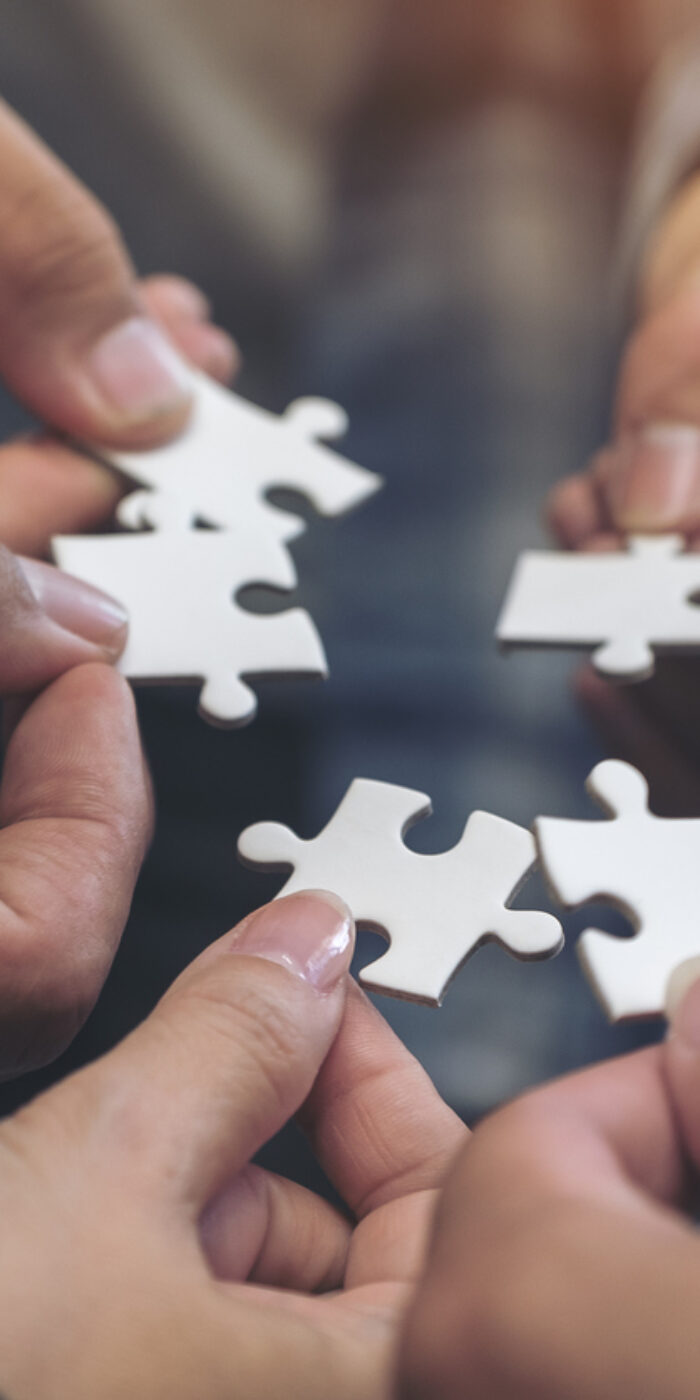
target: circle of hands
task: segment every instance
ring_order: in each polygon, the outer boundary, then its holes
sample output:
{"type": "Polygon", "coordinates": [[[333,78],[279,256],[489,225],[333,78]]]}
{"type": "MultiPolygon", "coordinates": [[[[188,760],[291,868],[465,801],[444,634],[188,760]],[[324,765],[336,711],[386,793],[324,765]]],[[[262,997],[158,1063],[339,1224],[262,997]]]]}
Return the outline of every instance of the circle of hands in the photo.
{"type": "MultiPolygon", "coordinates": [[[[277,900],[211,946],[183,973],[148,1019],[109,1055],[59,1084],[0,1125],[0,1389],[7,1400],[250,1400],[280,1395],[343,1400],[531,1400],[688,1399],[697,1395],[700,1253],[690,1211],[700,1154],[700,1000],[697,983],[675,989],[672,1032],[665,1044],[535,1091],[468,1132],[349,976],[354,934],[350,917],[334,898],[319,892],[277,900]],[[296,1115],[337,1195],[337,1205],[254,1164],[259,1147],[296,1115]]],[[[51,1059],[69,1042],[95,1003],[120,937],[152,826],[152,802],[130,691],[111,665],[123,648],[128,622],[117,604],[42,563],[51,534],[96,528],[110,518],[120,494],[118,479],[64,441],[31,436],[0,448],[0,675],[7,743],[0,796],[0,1072],[7,1077],[51,1059]]],[[[118,236],[104,213],[8,110],[0,107],[0,312],[0,375],[37,416],[68,437],[142,447],[175,433],[189,410],[178,355],[226,382],[237,357],[197,289],[175,277],[137,282],[118,236]]],[[[699,421],[697,277],[672,280],[662,257],[622,375],[615,444],[585,475],[560,488],[551,508],[555,529],[570,548],[606,547],[628,528],[677,528],[695,539],[700,488],[688,466],[688,430],[662,449],[639,422],[699,421]],[[670,451],[687,488],[662,501],[670,451]],[[654,370],[672,343],[676,378],[654,370]]],[[[674,762],[697,793],[690,670],[678,667],[655,704],[611,696],[586,674],[580,688],[607,731],[624,737],[626,756],[663,776],[674,762]]],[[[679,218],[696,219],[697,199],[672,211],[668,243],[672,248],[679,218]]]]}

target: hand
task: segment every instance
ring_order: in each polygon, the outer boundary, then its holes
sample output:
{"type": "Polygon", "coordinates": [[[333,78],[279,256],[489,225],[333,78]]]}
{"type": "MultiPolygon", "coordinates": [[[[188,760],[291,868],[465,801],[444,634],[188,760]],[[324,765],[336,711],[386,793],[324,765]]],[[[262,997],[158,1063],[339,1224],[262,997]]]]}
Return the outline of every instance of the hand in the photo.
{"type": "Polygon", "coordinates": [[[264,908],[204,952],[179,979],[143,1026],[107,1057],[60,1084],[0,1127],[0,1207],[4,1224],[0,1287],[0,1391],[15,1400],[213,1400],[263,1400],[287,1394],[310,1400],[387,1400],[396,1327],[421,1258],[435,1193],[466,1130],[440,1101],[427,1078],[347,975],[354,940],[350,915],[332,896],[298,894],[264,908]],[[254,1152],[298,1109],[321,1163],[349,1209],[347,1217],[307,1190],[250,1164],[254,1152]]]}
{"type": "MultiPolygon", "coordinates": [[[[52,428],[75,438],[123,446],[148,446],[171,437],[185,422],[190,402],[181,355],[224,382],[232,375],[237,357],[229,336],[209,323],[206,298],[183,278],[161,277],[138,282],[120,238],[107,213],[7,107],[0,103],[0,325],[0,377],[37,417],[52,428]]],[[[35,437],[0,448],[0,539],[18,552],[45,556],[51,534],[94,528],[109,519],[124,488],[114,473],[58,442],[35,437]]]]}
{"type": "Polygon", "coordinates": [[[43,563],[17,560],[0,545],[0,697],[6,701],[7,741],[0,793],[0,1078],[40,1065],[58,1054],[74,1035],[93,1006],[111,964],[124,925],[151,828],[151,802],[131,692],[109,664],[120,654],[126,637],[127,617],[116,602],[43,563]]]}
{"type": "Polygon", "coordinates": [[[397,1396],[402,1400],[462,1400],[467,1393],[484,1400],[689,1400],[697,1397],[699,1378],[700,1240],[687,1210],[700,1161],[700,982],[681,1003],[667,1044],[579,1073],[525,1097],[481,1124],[461,1155],[441,1199],[428,1266],[404,1325],[397,1396]]]}
{"type": "MultiPolygon", "coordinates": [[[[618,548],[625,533],[677,531],[686,537],[691,548],[700,546],[700,178],[696,175],[687,182],[670,206],[650,244],[641,275],[638,321],[624,354],[618,388],[613,441],[596,456],[587,472],[570,478],[555,489],[549,503],[549,520],[559,541],[567,548],[590,550],[618,548]]],[[[672,815],[696,814],[700,808],[700,745],[697,735],[697,692],[700,669],[694,659],[660,659],[652,681],[623,691],[609,686],[588,669],[578,679],[578,694],[613,752],[642,768],[649,779],[655,810],[672,815]]]]}
{"type": "Polygon", "coordinates": [[[553,490],[548,513],[555,533],[570,548],[613,548],[624,533],[678,531],[692,542],[700,532],[700,176],[693,176],[680,191],[656,230],[641,271],[637,321],[624,352],[618,385],[612,442],[596,456],[586,473],[570,478],[553,490]]]}

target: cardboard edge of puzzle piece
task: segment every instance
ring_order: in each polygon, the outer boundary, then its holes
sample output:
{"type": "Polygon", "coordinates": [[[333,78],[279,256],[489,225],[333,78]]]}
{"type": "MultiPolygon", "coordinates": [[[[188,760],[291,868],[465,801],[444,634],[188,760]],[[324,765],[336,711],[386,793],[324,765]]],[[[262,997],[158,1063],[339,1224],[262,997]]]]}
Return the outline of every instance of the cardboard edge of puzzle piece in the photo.
{"type": "Polygon", "coordinates": [[[482,945],[492,941],[522,960],[540,960],[554,956],[563,947],[563,929],[555,915],[535,910],[512,910],[509,906],[535,867],[537,854],[533,833],[492,814],[476,811],[470,815],[459,842],[452,850],[433,856],[408,851],[402,840],[408,829],[433,810],[427,795],[391,784],[356,778],[322,831],[309,841],[298,837],[290,828],[274,822],[256,823],[239,836],[238,855],[246,867],[291,874],[274,898],[324,886],[348,903],[359,927],[375,931],[387,941],[387,949],[360,971],[359,980],[367,990],[439,1007],[450,984],[469,957],[482,945]],[[473,902],[477,909],[478,931],[470,938],[468,915],[454,937],[426,952],[427,943],[408,945],[392,916],[383,895],[367,893],[367,904],[347,884],[347,870],[338,878],[333,872],[333,856],[327,862],[328,877],[309,881],[304,856],[335,828],[334,840],[375,845],[382,840],[400,862],[409,859],[422,863],[427,877],[436,881],[435,925],[438,930],[447,925],[453,908],[459,908],[458,890],[451,904],[442,883],[460,884],[476,870],[487,878],[487,891],[474,889],[473,902]],[[504,901],[490,896],[489,884],[499,884],[507,891],[504,901]],[[367,819],[359,826],[357,820],[359,810],[367,819]],[[458,870],[461,851],[466,867],[458,870]],[[445,866],[447,861],[452,874],[450,883],[445,866]]]}

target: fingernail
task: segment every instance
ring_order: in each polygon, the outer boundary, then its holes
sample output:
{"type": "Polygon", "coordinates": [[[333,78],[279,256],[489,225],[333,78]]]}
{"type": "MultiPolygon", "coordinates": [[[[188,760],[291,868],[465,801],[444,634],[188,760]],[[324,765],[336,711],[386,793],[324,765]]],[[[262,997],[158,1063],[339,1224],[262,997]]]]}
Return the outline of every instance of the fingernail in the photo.
{"type": "Polygon", "coordinates": [[[124,646],[128,625],[128,613],[119,602],[101,591],[47,564],[20,557],[19,563],[36,600],[51,619],[67,630],[101,647],[111,656],[119,656],[124,646]]]}
{"type": "Polygon", "coordinates": [[[186,365],[159,327],[146,317],[135,316],[109,331],[91,350],[87,367],[92,382],[102,398],[125,425],[148,423],[186,405],[191,399],[191,379],[186,365]]]}
{"type": "Polygon", "coordinates": [[[261,958],[280,964],[322,993],[332,991],[350,966],[354,944],[354,923],[350,912],[343,902],[334,895],[324,891],[307,891],[274,901],[247,918],[235,933],[227,951],[261,958]]]}
{"type": "Polygon", "coordinates": [[[650,424],[639,432],[622,440],[616,449],[610,466],[606,485],[609,504],[615,523],[626,531],[662,530],[685,525],[689,516],[697,516],[700,505],[700,431],[692,425],[665,423],[650,424]]]}
{"type": "Polygon", "coordinates": [[[666,993],[666,1013],[671,1025],[673,1036],[684,1041],[696,1050],[700,1052],[700,957],[695,957],[684,962],[675,969],[668,983],[666,993]]]}
{"type": "Polygon", "coordinates": [[[206,320],[211,314],[211,303],[208,297],[196,286],[185,279],[174,276],[167,281],[167,299],[170,309],[176,314],[202,321],[206,320]]]}

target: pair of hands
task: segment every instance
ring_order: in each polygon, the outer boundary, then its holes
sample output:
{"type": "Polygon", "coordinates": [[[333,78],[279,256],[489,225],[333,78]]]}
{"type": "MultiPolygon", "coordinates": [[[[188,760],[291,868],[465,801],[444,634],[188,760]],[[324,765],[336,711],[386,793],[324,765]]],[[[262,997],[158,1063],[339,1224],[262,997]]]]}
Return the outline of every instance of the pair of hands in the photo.
{"type": "MultiPolygon", "coordinates": [[[[0,1180],[5,1246],[0,1281],[0,1389],[12,1400],[168,1395],[168,1400],[280,1394],[446,1400],[472,1392],[484,1400],[695,1395],[699,1362],[693,1306],[700,1281],[699,1246],[683,1215],[687,1162],[700,1163],[698,992],[690,992],[668,1045],[542,1090],[485,1123],[470,1139],[347,975],[353,936],[347,913],[326,897],[308,895],[270,905],[204,953],[174,986],[147,1022],[106,1059],[66,1081],[0,1127],[0,1180]],[[296,1111],[351,1217],[249,1164],[255,1150],[296,1111]],[[435,1202],[455,1153],[458,1159],[440,1202],[427,1266],[423,1255],[435,1202]]],[[[119,938],[151,823],[149,792],[129,692],[109,666],[124,642],[125,620],[114,603],[4,552],[0,561],[0,681],[11,731],[0,797],[0,1053],[5,1074],[50,1057],[70,1038],[97,995],[119,938]]],[[[51,425],[82,438],[145,446],[177,430],[188,412],[179,365],[168,346],[226,379],[234,357],[196,290],[171,278],[139,285],[107,217],[7,111],[0,110],[0,278],[0,371],[17,394],[51,425]]],[[[649,302],[623,371],[618,440],[585,477],[561,488],[551,510],[560,535],[573,547],[604,547],[621,528],[683,528],[693,537],[700,473],[688,424],[700,423],[696,339],[700,307],[687,236],[681,276],[658,272],[679,228],[670,217],[668,241],[651,261],[649,302]]],[[[42,556],[52,532],[96,527],[110,516],[120,491],[113,476],[68,448],[35,440],[2,448],[0,535],[15,551],[42,556]]]]}

